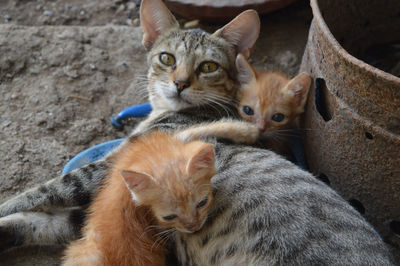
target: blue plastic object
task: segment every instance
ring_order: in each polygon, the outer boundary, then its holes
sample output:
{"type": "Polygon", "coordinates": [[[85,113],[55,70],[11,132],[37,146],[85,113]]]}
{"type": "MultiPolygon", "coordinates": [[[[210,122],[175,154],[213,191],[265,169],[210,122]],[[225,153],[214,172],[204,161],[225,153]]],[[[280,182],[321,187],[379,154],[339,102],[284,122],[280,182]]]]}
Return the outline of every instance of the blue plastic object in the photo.
{"type": "Polygon", "coordinates": [[[118,139],[102,143],[94,146],[83,151],[71,159],[65,166],[61,174],[65,174],[75,169],[87,164],[91,162],[93,162],[103,157],[109,152],[119,145],[124,139],[122,138],[123,139],[118,139]]]}
{"type": "Polygon", "coordinates": [[[118,129],[122,129],[124,127],[125,123],[124,124],[124,119],[131,117],[142,117],[146,116],[152,111],[152,107],[149,103],[145,103],[147,104],[135,105],[127,108],[123,110],[115,116],[111,117],[111,121],[110,121],[113,126],[118,129]]]}

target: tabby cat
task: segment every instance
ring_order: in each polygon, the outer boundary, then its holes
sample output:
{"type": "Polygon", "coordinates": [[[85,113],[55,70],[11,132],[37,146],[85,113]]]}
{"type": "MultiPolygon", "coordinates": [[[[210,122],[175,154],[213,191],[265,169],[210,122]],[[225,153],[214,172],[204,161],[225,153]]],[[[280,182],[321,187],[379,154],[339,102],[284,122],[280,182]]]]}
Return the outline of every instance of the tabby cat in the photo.
{"type": "MultiPolygon", "coordinates": [[[[393,265],[390,254],[377,233],[354,208],[329,187],[295,165],[271,151],[254,147],[237,144],[224,140],[211,138],[206,140],[214,144],[217,173],[211,180],[213,188],[214,201],[210,209],[208,218],[201,230],[193,233],[174,232],[174,239],[176,255],[182,265],[383,265],[393,265]]],[[[212,90],[217,90],[217,85],[227,89],[234,83],[234,67],[235,53],[252,46],[251,42],[245,41],[235,47],[226,43],[224,36],[226,32],[244,23],[242,34],[233,34],[235,40],[243,40],[252,35],[254,26],[249,18],[251,13],[247,12],[211,36],[196,30],[186,31],[172,30],[173,34],[164,34],[155,38],[150,51],[151,67],[150,73],[172,73],[178,68],[173,65],[169,68],[156,62],[165,51],[175,57],[175,66],[179,66],[180,57],[171,50],[156,49],[160,46],[173,43],[170,47],[180,47],[182,52],[189,47],[194,51],[185,55],[191,58],[202,58],[200,64],[193,63],[193,78],[200,81],[198,68],[206,57],[196,57],[196,49],[205,49],[207,41],[216,38],[220,44],[213,42],[212,46],[220,52],[212,54],[212,61],[219,64],[220,81],[212,78],[206,79],[215,82],[212,90]],[[152,50],[162,52],[152,56],[152,50]],[[227,46],[228,50],[218,50],[227,46]]],[[[65,206],[82,205],[90,201],[107,170],[107,159],[96,163],[90,164],[60,178],[54,179],[40,187],[29,191],[7,202],[0,206],[0,215],[7,215],[18,211],[31,210],[52,206],[65,206]]],[[[172,111],[166,111],[141,124],[137,133],[155,130],[174,131],[197,124],[211,122],[225,117],[227,106],[210,108],[208,104],[214,102],[215,97],[206,98],[205,94],[200,93],[185,82],[177,82],[178,93],[172,97],[167,92],[161,106],[167,106],[175,101],[185,107],[189,105],[193,107],[172,111]],[[197,96],[181,96],[184,91],[197,96]]],[[[161,1],[144,0],[142,4],[142,28],[149,33],[149,24],[144,27],[144,20],[175,21],[169,12],[159,12],[166,9],[161,1]]],[[[150,87],[154,85],[153,93],[159,93],[161,84],[172,82],[168,79],[158,78],[164,81],[157,83],[150,74],[150,87]]],[[[63,222],[65,228],[72,228],[70,219],[63,222]]],[[[5,217],[0,220],[0,228],[15,228],[11,226],[3,227],[5,217]]],[[[152,27],[152,33],[160,33],[160,27],[152,27]]],[[[234,109],[229,109],[235,119],[234,109]]],[[[204,69],[214,69],[213,65],[204,69]]],[[[135,134],[129,138],[135,138],[135,134]]]]}
{"type": "MultiPolygon", "coordinates": [[[[248,56],[259,34],[260,23],[257,13],[251,10],[245,11],[213,34],[209,34],[199,29],[181,30],[176,20],[161,0],[143,0],[141,5],[140,16],[143,33],[143,43],[148,52],[148,61],[150,66],[148,74],[148,83],[149,96],[153,111],[147,119],[140,123],[131,135],[131,139],[142,133],[167,111],[184,109],[189,106],[201,106],[201,112],[207,112],[211,109],[227,114],[232,111],[227,107],[233,104],[233,100],[238,84],[236,77],[235,58],[238,51],[248,56]]],[[[53,179],[37,187],[31,189],[7,201],[0,205],[0,232],[0,251],[10,247],[31,244],[40,244],[66,243],[78,236],[84,217],[82,213],[82,207],[87,205],[95,194],[108,168],[108,157],[66,174],[53,179]]],[[[119,146],[124,146],[129,140],[119,146]]]]}
{"type": "Polygon", "coordinates": [[[213,145],[199,141],[184,142],[175,136],[156,131],[139,138],[127,144],[111,157],[112,164],[103,187],[95,198],[89,209],[87,224],[84,229],[82,238],[72,243],[67,249],[63,265],[126,265],[139,266],[144,265],[160,266],[165,265],[167,249],[164,245],[167,237],[174,229],[186,233],[192,233],[199,230],[204,223],[213,198],[210,180],[215,173],[214,154],[213,145]]]}

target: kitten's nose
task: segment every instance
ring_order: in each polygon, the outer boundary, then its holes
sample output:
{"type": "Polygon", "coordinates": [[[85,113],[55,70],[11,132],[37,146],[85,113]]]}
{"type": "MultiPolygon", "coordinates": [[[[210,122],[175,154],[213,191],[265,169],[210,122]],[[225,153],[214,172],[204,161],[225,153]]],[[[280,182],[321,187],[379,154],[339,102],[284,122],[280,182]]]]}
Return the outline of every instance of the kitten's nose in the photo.
{"type": "Polygon", "coordinates": [[[175,80],[174,83],[176,86],[178,93],[179,94],[185,89],[189,87],[190,86],[190,82],[186,80],[175,80]]]}
{"type": "Polygon", "coordinates": [[[265,131],[267,127],[267,123],[263,120],[258,121],[256,123],[257,127],[259,130],[259,131],[263,132],[265,131]]]}

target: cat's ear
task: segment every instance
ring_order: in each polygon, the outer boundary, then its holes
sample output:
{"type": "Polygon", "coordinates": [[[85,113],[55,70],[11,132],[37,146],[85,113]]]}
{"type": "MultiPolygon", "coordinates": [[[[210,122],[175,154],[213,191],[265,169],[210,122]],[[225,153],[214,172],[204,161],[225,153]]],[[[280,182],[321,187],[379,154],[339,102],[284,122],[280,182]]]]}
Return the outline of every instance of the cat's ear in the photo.
{"type": "Polygon", "coordinates": [[[312,79],[309,73],[303,72],[294,77],[287,85],[286,88],[287,93],[292,97],[292,99],[298,113],[299,113],[303,112],[305,104],[307,99],[308,93],[309,90],[311,85],[312,79]]]}
{"type": "Polygon", "coordinates": [[[250,55],[250,52],[256,41],[259,35],[260,29],[260,22],[258,14],[255,10],[246,10],[240,14],[236,17],[230,22],[222,28],[216,31],[213,35],[218,36],[223,38],[227,41],[235,46],[237,53],[242,53],[247,59],[250,55]]]}
{"type": "Polygon", "coordinates": [[[124,180],[129,189],[135,193],[141,192],[149,187],[152,181],[152,180],[151,176],[147,175],[148,174],[132,171],[127,170],[123,170],[119,172],[121,176],[124,180]]]}
{"type": "Polygon", "coordinates": [[[248,62],[244,56],[240,53],[239,53],[236,58],[236,66],[238,74],[237,78],[241,85],[249,84],[251,81],[256,79],[255,72],[255,71],[252,67],[248,62]]]}
{"type": "Polygon", "coordinates": [[[142,43],[146,49],[146,50],[150,50],[160,34],[160,33],[173,27],[179,27],[179,25],[175,18],[165,5],[161,0],[143,0],[141,5],[140,12],[140,19],[143,35],[142,43]]]}
{"type": "Polygon", "coordinates": [[[188,144],[192,147],[189,147],[191,151],[191,157],[186,166],[186,170],[189,175],[193,175],[198,172],[214,170],[215,156],[214,151],[214,147],[211,143],[194,142],[188,144]]]}

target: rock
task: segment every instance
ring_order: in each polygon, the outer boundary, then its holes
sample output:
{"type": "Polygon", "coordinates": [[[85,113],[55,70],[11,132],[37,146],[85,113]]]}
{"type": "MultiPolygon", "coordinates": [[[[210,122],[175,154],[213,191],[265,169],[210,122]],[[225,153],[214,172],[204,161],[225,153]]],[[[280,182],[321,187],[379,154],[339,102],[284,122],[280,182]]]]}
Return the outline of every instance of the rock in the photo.
{"type": "Polygon", "coordinates": [[[12,20],[12,17],[9,15],[8,14],[4,15],[4,19],[7,23],[8,22],[12,20]]]}
{"type": "Polygon", "coordinates": [[[128,2],[127,5],[127,10],[131,11],[135,10],[136,6],[137,7],[136,3],[130,2],[128,2]]]}

